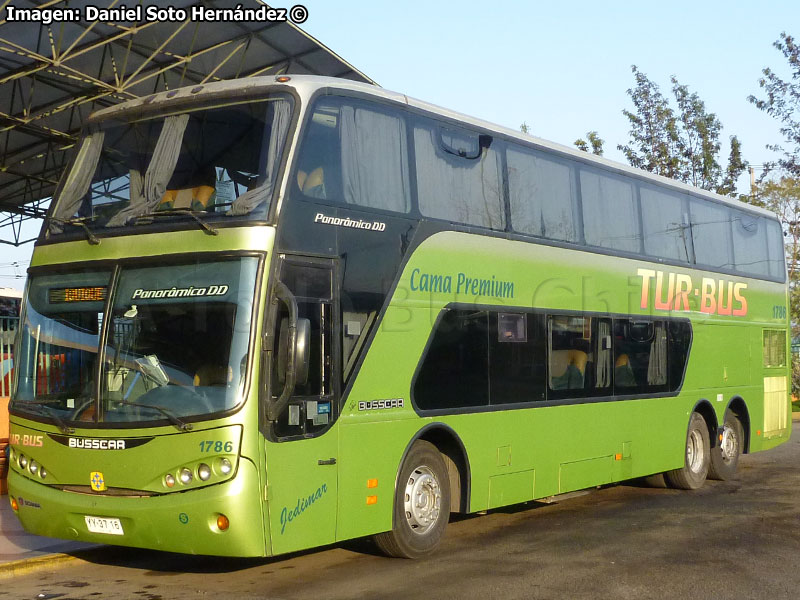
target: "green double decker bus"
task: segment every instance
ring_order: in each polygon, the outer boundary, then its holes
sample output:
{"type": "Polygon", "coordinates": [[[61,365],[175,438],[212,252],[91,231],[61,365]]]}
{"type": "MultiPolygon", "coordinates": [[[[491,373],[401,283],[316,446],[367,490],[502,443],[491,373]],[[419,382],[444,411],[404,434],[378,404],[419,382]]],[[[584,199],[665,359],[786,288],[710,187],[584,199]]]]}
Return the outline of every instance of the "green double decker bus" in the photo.
{"type": "Polygon", "coordinates": [[[164,92],[96,112],[78,141],[34,250],[16,343],[11,412],[10,501],[27,531],[53,537],[208,555],[269,556],[369,535],[391,556],[420,557],[437,547],[452,512],[472,513],[650,475],[685,490],[734,475],[740,454],[765,450],[789,440],[790,424],[786,270],[781,225],[772,213],[578,151],[527,136],[368,85],[315,76],[278,76],[217,83],[164,92]]]}

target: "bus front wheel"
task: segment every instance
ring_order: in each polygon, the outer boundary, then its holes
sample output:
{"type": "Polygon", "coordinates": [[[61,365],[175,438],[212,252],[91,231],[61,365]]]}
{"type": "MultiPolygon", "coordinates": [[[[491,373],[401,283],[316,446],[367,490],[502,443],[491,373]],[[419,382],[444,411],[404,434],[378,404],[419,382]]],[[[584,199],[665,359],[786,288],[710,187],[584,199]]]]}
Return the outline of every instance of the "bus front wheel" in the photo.
{"type": "Polygon", "coordinates": [[[721,438],[711,451],[709,478],[719,480],[728,480],[734,476],[737,468],[743,441],[743,429],[740,420],[728,409],[725,414],[724,423],[721,438]]]}
{"type": "Polygon", "coordinates": [[[686,437],[686,442],[683,467],[664,473],[665,479],[670,487],[681,489],[692,490],[700,488],[703,484],[708,474],[710,463],[710,445],[708,428],[704,419],[699,413],[693,412],[690,419],[686,437]]]}
{"type": "Polygon", "coordinates": [[[445,463],[440,453],[434,445],[426,441],[418,440],[412,445],[401,467],[394,498],[392,530],[374,536],[375,543],[382,551],[390,556],[406,558],[417,558],[433,552],[440,542],[449,519],[450,497],[449,479],[445,463]]]}

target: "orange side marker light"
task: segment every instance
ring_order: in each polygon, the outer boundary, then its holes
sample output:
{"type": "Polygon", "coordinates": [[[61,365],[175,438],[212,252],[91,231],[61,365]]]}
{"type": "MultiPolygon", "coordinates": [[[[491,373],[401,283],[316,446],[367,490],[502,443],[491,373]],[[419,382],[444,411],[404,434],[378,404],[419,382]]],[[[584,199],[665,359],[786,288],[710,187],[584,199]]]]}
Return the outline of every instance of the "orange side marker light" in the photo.
{"type": "Polygon", "coordinates": [[[378,484],[378,480],[376,479],[368,479],[367,484],[367,488],[371,489],[373,488],[377,488],[378,484]]]}
{"type": "Polygon", "coordinates": [[[18,503],[15,498],[11,497],[10,499],[10,503],[13,511],[18,513],[19,507],[18,503]]]}
{"type": "Polygon", "coordinates": [[[372,505],[376,504],[378,499],[377,495],[373,495],[371,496],[367,496],[366,500],[366,504],[368,505],[372,505]]]}
{"type": "Polygon", "coordinates": [[[229,519],[224,515],[220,514],[217,518],[217,526],[220,531],[226,531],[229,527],[229,519]]]}

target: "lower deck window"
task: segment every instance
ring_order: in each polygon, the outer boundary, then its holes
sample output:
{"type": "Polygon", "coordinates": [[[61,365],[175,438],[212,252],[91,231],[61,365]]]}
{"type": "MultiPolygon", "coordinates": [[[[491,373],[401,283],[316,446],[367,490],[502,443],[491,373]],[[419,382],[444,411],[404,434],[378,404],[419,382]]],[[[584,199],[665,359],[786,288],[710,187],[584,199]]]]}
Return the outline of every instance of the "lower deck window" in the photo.
{"type": "Polygon", "coordinates": [[[414,402],[419,410],[459,410],[542,401],[599,398],[676,392],[682,383],[691,337],[691,324],[685,319],[660,320],[573,314],[546,314],[527,312],[497,312],[487,309],[448,308],[444,310],[435,327],[413,383],[414,402]]]}

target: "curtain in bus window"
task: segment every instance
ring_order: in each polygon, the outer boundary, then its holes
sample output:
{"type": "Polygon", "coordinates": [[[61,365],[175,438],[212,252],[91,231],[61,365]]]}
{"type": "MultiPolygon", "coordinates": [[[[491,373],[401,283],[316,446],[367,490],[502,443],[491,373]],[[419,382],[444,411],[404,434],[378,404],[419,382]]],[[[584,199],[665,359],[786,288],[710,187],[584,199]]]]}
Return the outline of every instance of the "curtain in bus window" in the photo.
{"type": "Polygon", "coordinates": [[[447,132],[446,139],[440,139],[440,130],[437,126],[417,125],[414,132],[419,208],[423,215],[456,222],[498,229],[505,229],[505,219],[499,154],[491,148],[480,150],[477,158],[470,158],[472,151],[477,149],[478,134],[447,132]],[[446,142],[455,145],[462,138],[474,138],[474,143],[456,146],[455,154],[446,152],[442,145],[446,142]],[[463,149],[465,156],[457,155],[463,149]]]}
{"type": "Polygon", "coordinates": [[[272,197],[281,155],[290,123],[292,105],[289,100],[280,98],[271,103],[272,115],[271,129],[267,154],[267,177],[263,184],[242,194],[233,201],[228,216],[235,216],[248,214],[272,197]]]}
{"type": "Polygon", "coordinates": [[[659,386],[667,384],[667,338],[666,325],[662,322],[657,322],[654,327],[653,339],[650,352],[647,377],[648,384],[652,386],[659,386]]]}
{"type": "Polygon", "coordinates": [[[769,272],[770,276],[784,280],[786,275],[785,270],[785,255],[783,233],[780,222],[768,218],[766,221],[766,228],[769,259],[769,272]]]}
{"type": "Polygon", "coordinates": [[[571,172],[571,168],[565,164],[545,159],[531,152],[523,152],[513,148],[508,148],[507,157],[512,225],[515,231],[563,241],[576,241],[574,210],[574,197],[571,172]]]}
{"type": "Polygon", "coordinates": [[[612,357],[612,351],[610,343],[604,348],[604,342],[611,339],[611,322],[607,319],[600,319],[598,325],[596,387],[599,388],[611,387],[612,357]]]}
{"type": "Polygon", "coordinates": [[[340,130],[343,192],[346,203],[404,213],[409,211],[410,203],[405,122],[397,117],[353,106],[342,106],[340,114],[340,130]]]}
{"type": "Polygon", "coordinates": [[[166,191],[169,180],[176,166],[180,152],[183,135],[190,118],[188,114],[166,117],[149,165],[143,179],[143,195],[135,198],[131,196],[131,204],[109,219],[107,226],[122,226],[131,218],[152,212],[161,200],[166,191]],[[133,200],[139,200],[136,205],[133,200]]]}
{"type": "MultiPolygon", "coordinates": [[[[103,148],[104,132],[100,131],[92,134],[84,139],[73,166],[60,194],[60,199],[53,216],[60,220],[68,220],[76,214],[88,190],[103,148]]],[[[56,222],[52,226],[60,232],[61,228],[56,222]]]]}
{"type": "Polygon", "coordinates": [[[632,252],[640,252],[640,235],[635,201],[631,184],[613,176],[581,170],[580,177],[585,239],[588,244],[606,248],[632,252]]]}
{"type": "Polygon", "coordinates": [[[688,222],[688,210],[684,204],[684,195],[669,191],[656,190],[641,186],[640,191],[645,253],[651,256],[689,262],[691,254],[690,247],[691,243],[688,222]]]}
{"type": "Polygon", "coordinates": [[[690,204],[693,243],[696,263],[717,268],[728,268],[732,266],[730,230],[730,209],[723,205],[706,201],[699,201],[693,200],[690,204]]]}
{"type": "Polygon", "coordinates": [[[742,273],[759,276],[769,276],[769,258],[764,218],[741,210],[731,209],[734,259],[736,270],[742,273]]]}

